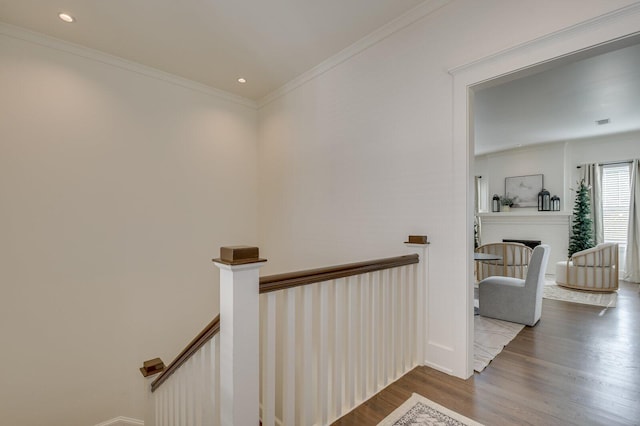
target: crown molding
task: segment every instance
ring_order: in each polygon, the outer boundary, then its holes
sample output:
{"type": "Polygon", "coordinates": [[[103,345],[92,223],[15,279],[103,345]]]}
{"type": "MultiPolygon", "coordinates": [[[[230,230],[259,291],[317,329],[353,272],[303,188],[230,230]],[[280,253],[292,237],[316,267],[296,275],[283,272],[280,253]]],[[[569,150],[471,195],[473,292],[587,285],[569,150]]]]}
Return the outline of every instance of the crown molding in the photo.
{"type": "Polygon", "coordinates": [[[363,51],[385,39],[396,32],[420,20],[430,14],[450,3],[453,0],[429,0],[417,6],[385,25],[327,59],[308,71],[300,75],[274,91],[261,98],[258,102],[258,109],[300,86],[318,77],[363,51]]]}
{"type": "Polygon", "coordinates": [[[604,14],[586,20],[559,30],[496,52],[487,56],[453,67],[448,70],[449,74],[454,75],[481,64],[486,63],[521,50],[530,46],[536,45],[546,40],[550,40],[588,28],[597,26],[609,21],[623,18],[628,19],[631,15],[640,14],[640,2],[636,2],[631,4],[604,14]]]}
{"type": "Polygon", "coordinates": [[[94,426],[144,426],[144,421],[126,417],[120,416],[115,418],[114,418],[98,424],[94,426]]]}
{"type": "Polygon", "coordinates": [[[2,35],[67,53],[139,74],[185,88],[251,108],[256,109],[258,105],[255,101],[181,77],[169,73],[93,49],[12,25],[0,21],[0,35],[2,35]]]}

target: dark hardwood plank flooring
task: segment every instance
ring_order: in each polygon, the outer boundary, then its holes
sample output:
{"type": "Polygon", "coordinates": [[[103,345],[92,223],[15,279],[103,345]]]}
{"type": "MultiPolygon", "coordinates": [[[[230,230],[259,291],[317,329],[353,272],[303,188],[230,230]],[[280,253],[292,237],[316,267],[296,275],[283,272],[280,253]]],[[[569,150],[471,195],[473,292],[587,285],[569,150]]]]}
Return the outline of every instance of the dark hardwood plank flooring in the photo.
{"type": "Polygon", "coordinates": [[[358,426],[375,425],[401,404],[414,392],[488,426],[513,425],[640,425],[640,285],[620,281],[617,307],[606,309],[598,307],[544,299],[542,319],[535,327],[527,327],[481,372],[464,381],[427,367],[417,367],[333,424],[340,426],[358,426]]]}

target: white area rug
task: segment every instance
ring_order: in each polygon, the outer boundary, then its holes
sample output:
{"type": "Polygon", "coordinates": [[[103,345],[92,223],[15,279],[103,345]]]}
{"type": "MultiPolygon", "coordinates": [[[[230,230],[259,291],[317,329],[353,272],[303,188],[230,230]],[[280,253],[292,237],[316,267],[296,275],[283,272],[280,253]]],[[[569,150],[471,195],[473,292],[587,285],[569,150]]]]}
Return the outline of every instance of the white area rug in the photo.
{"type": "Polygon", "coordinates": [[[486,367],[503,349],[524,327],[524,325],[514,323],[475,315],[474,318],[474,370],[481,373],[486,367]]]}
{"type": "Polygon", "coordinates": [[[617,299],[617,292],[609,293],[598,293],[585,291],[573,290],[556,285],[554,282],[547,279],[545,282],[543,297],[547,299],[551,299],[575,303],[599,306],[611,308],[616,307],[617,299]]]}
{"type": "Polygon", "coordinates": [[[482,424],[446,408],[420,395],[414,393],[411,397],[384,419],[378,426],[438,426],[443,425],[450,426],[482,426],[482,424]]]}

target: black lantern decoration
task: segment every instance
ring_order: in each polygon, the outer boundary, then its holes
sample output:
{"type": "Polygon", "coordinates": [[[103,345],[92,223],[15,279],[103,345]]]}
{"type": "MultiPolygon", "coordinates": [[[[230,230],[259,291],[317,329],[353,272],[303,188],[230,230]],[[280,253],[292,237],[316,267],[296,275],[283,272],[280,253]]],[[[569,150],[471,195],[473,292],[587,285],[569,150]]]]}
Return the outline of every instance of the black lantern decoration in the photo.
{"type": "Polygon", "coordinates": [[[492,212],[499,212],[500,210],[500,197],[496,194],[495,194],[492,199],[492,212]]]}
{"type": "Polygon", "coordinates": [[[538,211],[550,211],[551,209],[551,197],[549,191],[543,188],[539,193],[538,196],[538,211]]]}
{"type": "Polygon", "coordinates": [[[551,211],[560,211],[560,198],[556,195],[555,195],[551,197],[551,211]]]}

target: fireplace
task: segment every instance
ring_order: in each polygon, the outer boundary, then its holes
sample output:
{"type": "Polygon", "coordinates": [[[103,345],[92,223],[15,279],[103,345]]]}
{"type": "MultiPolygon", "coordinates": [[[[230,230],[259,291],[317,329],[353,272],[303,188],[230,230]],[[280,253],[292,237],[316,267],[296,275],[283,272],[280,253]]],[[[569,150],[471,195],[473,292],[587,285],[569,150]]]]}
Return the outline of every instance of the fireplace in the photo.
{"type": "Polygon", "coordinates": [[[551,246],[551,251],[546,273],[555,274],[555,264],[560,261],[566,260],[569,240],[568,236],[570,231],[569,213],[559,212],[548,212],[544,214],[537,212],[526,213],[526,209],[518,209],[517,213],[502,214],[490,213],[479,213],[482,221],[481,234],[481,242],[486,243],[508,241],[515,241],[527,244],[528,240],[536,240],[533,246],[540,244],[545,244],[551,246]]]}
{"type": "Polygon", "coordinates": [[[502,242],[507,242],[520,243],[525,245],[533,249],[537,246],[541,244],[541,240],[531,240],[511,239],[503,239],[502,242]]]}

